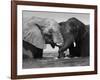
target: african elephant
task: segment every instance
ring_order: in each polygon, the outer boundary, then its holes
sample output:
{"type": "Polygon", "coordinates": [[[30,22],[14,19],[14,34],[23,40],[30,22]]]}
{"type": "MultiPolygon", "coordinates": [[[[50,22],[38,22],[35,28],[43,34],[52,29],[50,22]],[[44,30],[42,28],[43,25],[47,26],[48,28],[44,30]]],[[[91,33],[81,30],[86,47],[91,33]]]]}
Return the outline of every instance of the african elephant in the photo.
{"type": "MultiPolygon", "coordinates": [[[[69,57],[76,57],[74,56],[80,57],[84,57],[89,56],[89,25],[86,25],[79,20],[73,17],[64,22],[60,22],[59,25],[60,25],[59,29],[58,29],[62,36],[63,40],[64,41],[60,43],[63,43],[61,45],[57,45],[59,44],[54,42],[53,43],[52,42],[53,46],[58,46],[59,48],[58,54],[59,52],[58,58],[65,57],[64,50],[65,52],[68,48],[69,49],[69,53],[70,53],[69,57]]],[[[50,39],[48,36],[49,40],[50,40],[50,39]]]]}
{"type": "Polygon", "coordinates": [[[68,49],[69,48],[70,55],[68,56],[73,57],[75,56],[80,57],[84,57],[89,56],[89,25],[86,25],[79,20],[73,17],[64,22],[61,22],[59,23],[61,27],[60,26],[60,31],[63,37],[64,42],[63,45],[60,46],[59,51],[59,57],[65,56],[64,55],[64,51],[68,49]],[[76,45],[74,45],[75,42],[76,45]]]}
{"type": "Polygon", "coordinates": [[[44,18],[37,17],[31,16],[33,17],[23,19],[23,48],[27,50],[30,50],[32,52],[33,58],[42,58],[43,56],[43,49],[47,48],[46,47],[46,44],[52,44],[50,45],[54,48],[55,47],[53,43],[53,42],[58,43],[60,43],[64,40],[61,40],[62,38],[61,34],[58,29],[59,29],[60,26],[59,25],[56,21],[52,19],[44,18]],[[50,38],[47,38],[48,37],[50,38]]]}

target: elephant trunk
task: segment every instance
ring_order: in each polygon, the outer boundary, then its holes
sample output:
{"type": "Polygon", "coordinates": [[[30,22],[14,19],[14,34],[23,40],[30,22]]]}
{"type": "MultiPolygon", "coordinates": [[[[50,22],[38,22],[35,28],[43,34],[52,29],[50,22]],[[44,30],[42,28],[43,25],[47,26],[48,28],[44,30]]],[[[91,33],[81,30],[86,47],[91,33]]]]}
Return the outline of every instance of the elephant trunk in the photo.
{"type": "Polygon", "coordinates": [[[67,50],[69,47],[74,41],[74,37],[72,35],[68,35],[66,39],[65,38],[64,43],[59,49],[59,53],[61,53],[67,50]]]}

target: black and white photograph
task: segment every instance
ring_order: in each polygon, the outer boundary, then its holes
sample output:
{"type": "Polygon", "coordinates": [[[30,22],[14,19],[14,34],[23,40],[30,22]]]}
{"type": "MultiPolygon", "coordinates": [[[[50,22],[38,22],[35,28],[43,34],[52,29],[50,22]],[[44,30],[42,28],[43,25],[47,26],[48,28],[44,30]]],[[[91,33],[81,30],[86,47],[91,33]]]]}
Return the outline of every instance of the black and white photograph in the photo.
{"type": "Polygon", "coordinates": [[[13,2],[12,3],[12,23],[11,28],[12,36],[11,34],[12,43],[11,41],[12,46],[11,59],[11,73],[12,79],[34,78],[47,77],[69,76],[75,75],[79,75],[96,74],[97,72],[97,15],[96,17],[97,11],[97,7],[92,5],[88,5],[68,4],[55,3],[37,2],[15,1],[13,2]]]}
{"type": "Polygon", "coordinates": [[[37,11],[39,12],[33,11],[22,11],[22,28],[23,50],[23,64],[22,64],[24,69],[33,68],[37,68],[56,67],[64,67],[83,66],[89,66],[89,38],[90,18],[90,14],[86,13],[77,13],[59,12],[55,12],[37,11]]]}

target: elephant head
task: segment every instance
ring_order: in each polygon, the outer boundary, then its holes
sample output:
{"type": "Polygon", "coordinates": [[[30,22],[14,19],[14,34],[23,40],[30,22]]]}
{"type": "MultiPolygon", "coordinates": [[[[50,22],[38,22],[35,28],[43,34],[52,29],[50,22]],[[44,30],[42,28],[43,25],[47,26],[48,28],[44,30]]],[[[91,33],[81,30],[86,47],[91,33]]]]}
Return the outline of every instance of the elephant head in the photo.
{"type": "Polygon", "coordinates": [[[45,48],[45,44],[51,44],[51,45],[54,49],[54,46],[55,48],[54,43],[62,43],[63,40],[60,32],[58,31],[60,31],[59,28],[60,26],[59,25],[55,20],[51,19],[36,17],[35,17],[34,16],[24,21],[23,26],[23,40],[24,40],[30,43],[38,48],[43,49],[45,48]]]}

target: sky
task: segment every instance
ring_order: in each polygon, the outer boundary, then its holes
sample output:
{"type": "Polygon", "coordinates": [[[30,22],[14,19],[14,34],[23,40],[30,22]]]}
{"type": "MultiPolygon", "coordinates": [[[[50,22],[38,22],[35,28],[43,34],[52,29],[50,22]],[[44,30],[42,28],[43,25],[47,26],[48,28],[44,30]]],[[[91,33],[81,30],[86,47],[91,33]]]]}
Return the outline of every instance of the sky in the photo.
{"type": "MultiPolygon", "coordinates": [[[[87,13],[74,13],[60,12],[52,12],[38,11],[23,11],[23,18],[27,17],[36,16],[34,17],[48,18],[56,20],[58,22],[67,21],[69,18],[74,17],[75,17],[85,24],[87,24],[85,25],[89,24],[90,20],[90,15],[87,13]]],[[[50,45],[47,45],[47,48],[43,50],[45,51],[43,52],[49,52],[50,51],[55,52],[53,51],[58,51],[58,47],[57,47],[54,49],[52,49],[50,45]]]]}
{"type": "Polygon", "coordinates": [[[59,12],[51,12],[37,11],[23,11],[23,17],[28,17],[35,16],[45,18],[50,18],[56,20],[58,22],[65,21],[72,17],[75,17],[81,21],[85,24],[89,24],[90,19],[89,21],[90,17],[88,13],[73,13],[59,12]]]}

